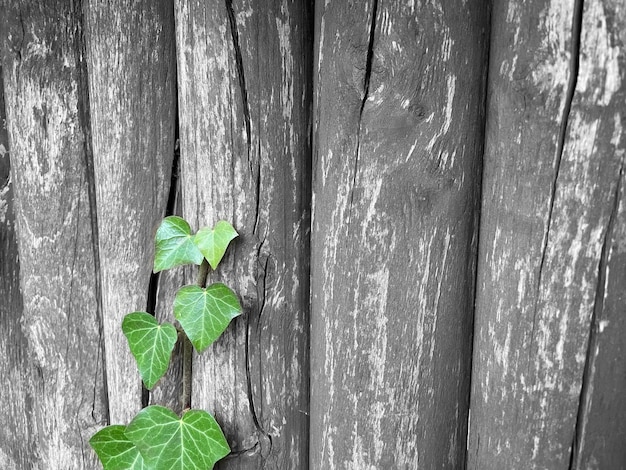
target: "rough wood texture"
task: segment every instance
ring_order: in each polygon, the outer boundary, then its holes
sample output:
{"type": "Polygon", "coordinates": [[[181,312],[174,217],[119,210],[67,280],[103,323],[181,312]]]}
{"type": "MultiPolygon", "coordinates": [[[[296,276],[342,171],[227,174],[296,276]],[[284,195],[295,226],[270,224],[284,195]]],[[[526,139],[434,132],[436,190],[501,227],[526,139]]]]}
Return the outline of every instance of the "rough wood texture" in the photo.
{"type": "Polygon", "coordinates": [[[10,172],[9,148],[5,114],[4,93],[1,86],[2,69],[0,65],[0,330],[4,332],[0,337],[0,375],[4,382],[0,389],[0,420],[5,424],[0,429],[0,468],[28,468],[32,462],[31,457],[33,449],[29,447],[28,440],[32,432],[32,394],[27,389],[24,371],[29,369],[24,352],[27,346],[26,339],[19,324],[23,313],[23,302],[19,282],[19,264],[13,203],[13,193],[10,172]]]}
{"type": "Polygon", "coordinates": [[[469,469],[529,468],[622,468],[625,463],[623,450],[625,417],[623,363],[610,356],[624,351],[624,284],[624,210],[623,201],[625,137],[622,127],[625,115],[624,9],[618,1],[588,2],[568,2],[556,1],[494,2],[488,112],[478,273],[469,469]]]}
{"type": "Polygon", "coordinates": [[[174,147],[176,102],[175,97],[176,72],[175,68],[173,4],[169,1],[151,1],[111,0],[104,2],[90,2],[85,8],[86,34],[97,212],[98,239],[108,387],[111,424],[126,424],[139,411],[141,404],[141,387],[136,365],[121,329],[122,317],[135,310],[146,310],[150,275],[152,269],[155,231],[166,207],[174,147]]]}
{"type": "Polygon", "coordinates": [[[214,224],[221,218],[231,221],[240,235],[216,274],[209,274],[209,281],[224,280],[240,295],[245,312],[208,351],[193,360],[193,406],[214,412],[235,452],[218,467],[299,469],[307,467],[308,395],[308,252],[310,157],[309,133],[311,94],[311,10],[308,2],[180,1],[176,3],[181,141],[183,212],[194,228],[214,224]]]}
{"type": "MultiPolygon", "coordinates": [[[[583,136],[589,146],[585,147],[584,162],[601,160],[606,168],[591,184],[595,184],[594,190],[602,192],[603,199],[590,202],[591,210],[601,208],[604,223],[599,263],[597,267],[596,287],[582,390],[577,418],[577,438],[573,452],[571,469],[595,469],[626,468],[626,413],[624,360],[626,353],[626,132],[626,10],[623,2],[616,0],[605,0],[585,3],[583,14],[580,56],[580,71],[572,108],[572,129],[567,136],[583,136]]],[[[583,222],[574,214],[574,222],[583,222]]],[[[584,179],[577,184],[586,184],[584,179]]]]}
{"type": "Polygon", "coordinates": [[[12,312],[13,319],[3,319],[3,326],[13,323],[3,334],[15,343],[9,348],[15,352],[2,359],[15,362],[8,376],[3,376],[4,386],[14,387],[11,393],[24,395],[2,405],[2,427],[17,433],[1,442],[0,463],[1,468],[65,469],[95,468],[95,455],[86,451],[87,441],[93,432],[107,421],[106,397],[104,390],[98,307],[89,188],[87,131],[83,113],[87,105],[80,40],[82,27],[79,13],[71,1],[39,1],[15,2],[3,1],[2,8],[3,71],[19,259],[23,311],[12,312]],[[13,447],[15,438],[25,438],[24,442],[13,447]]]}
{"type": "Polygon", "coordinates": [[[344,469],[417,468],[460,468],[464,461],[468,406],[474,269],[483,118],[483,98],[488,20],[486,1],[456,3],[374,2],[320,2],[316,11],[315,132],[312,244],[311,468],[344,469]]]}

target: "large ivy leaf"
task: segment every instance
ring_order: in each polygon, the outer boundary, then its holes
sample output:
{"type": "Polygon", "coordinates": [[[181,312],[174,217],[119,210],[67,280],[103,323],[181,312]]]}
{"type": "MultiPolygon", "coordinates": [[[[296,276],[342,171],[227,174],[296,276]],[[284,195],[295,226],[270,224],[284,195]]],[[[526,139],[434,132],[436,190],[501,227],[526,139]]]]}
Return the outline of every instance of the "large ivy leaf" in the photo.
{"type": "Polygon", "coordinates": [[[156,233],[155,244],[154,273],[177,266],[192,263],[198,265],[202,263],[203,258],[202,254],[194,242],[194,237],[191,233],[190,225],[182,218],[175,216],[169,216],[162,221],[156,233]]]}
{"type": "Polygon", "coordinates": [[[212,269],[215,270],[223,257],[228,246],[232,240],[239,235],[229,222],[222,220],[217,223],[213,229],[206,227],[199,230],[195,236],[195,243],[209,263],[212,269]]]}
{"type": "Polygon", "coordinates": [[[112,425],[102,429],[92,436],[89,443],[95,451],[99,458],[103,466],[104,470],[148,470],[149,468],[145,463],[143,458],[138,449],[127,437],[125,433],[126,426],[118,425],[112,425]]]}
{"type": "Polygon", "coordinates": [[[181,419],[173,412],[165,407],[155,405],[145,408],[139,412],[126,429],[126,435],[139,449],[145,461],[156,470],[211,470],[215,463],[230,452],[228,444],[217,422],[209,413],[199,410],[188,410],[181,419]]]}
{"type": "Polygon", "coordinates": [[[159,379],[164,375],[167,370],[171,355],[177,340],[177,332],[174,326],[168,323],[159,324],[153,316],[145,312],[134,312],[125,316],[122,325],[122,330],[128,341],[131,352],[136,360],[140,374],[147,389],[152,389],[159,379]]]}
{"type": "Polygon", "coordinates": [[[242,313],[239,301],[233,291],[223,284],[215,283],[205,289],[198,286],[185,286],[178,290],[174,302],[174,314],[197,351],[201,352],[219,337],[227,327],[231,320],[242,313]]]}

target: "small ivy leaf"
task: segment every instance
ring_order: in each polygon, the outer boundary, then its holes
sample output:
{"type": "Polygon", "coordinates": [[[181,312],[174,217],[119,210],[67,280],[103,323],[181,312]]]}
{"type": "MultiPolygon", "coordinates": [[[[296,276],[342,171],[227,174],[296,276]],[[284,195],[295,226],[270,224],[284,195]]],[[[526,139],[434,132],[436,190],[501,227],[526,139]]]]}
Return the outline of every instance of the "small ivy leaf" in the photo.
{"type": "Polygon", "coordinates": [[[214,271],[217,267],[222,259],[228,246],[232,240],[239,235],[229,222],[223,220],[218,222],[212,230],[206,227],[199,230],[195,236],[195,243],[214,271]]]}
{"type": "Polygon", "coordinates": [[[194,239],[189,224],[182,218],[175,216],[169,216],[162,221],[156,233],[155,244],[154,273],[178,266],[192,263],[198,265],[202,264],[203,255],[195,244],[194,239]]]}
{"type": "Polygon", "coordinates": [[[131,352],[136,360],[140,374],[147,389],[152,389],[159,379],[164,375],[167,370],[171,355],[177,340],[178,335],[174,326],[168,323],[161,324],[151,315],[145,312],[134,312],[125,316],[122,325],[122,330],[128,341],[131,352]]]}
{"type": "Polygon", "coordinates": [[[197,351],[202,352],[224,332],[231,320],[242,313],[239,301],[233,291],[223,284],[215,283],[205,289],[193,285],[182,287],[176,294],[174,302],[174,314],[197,351]]]}
{"type": "Polygon", "coordinates": [[[127,437],[125,433],[126,426],[120,425],[112,425],[102,429],[92,436],[89,443],[98,456],[103,466],[104,470],[148,470],[149,468],[145,463],[143,458],[138,449],[127,437]]]}
{"type": "Polygon", "coordinates": [[[156,470],[211,470],[216,462],[227,455],[231,451],[220,427],[213,417],[207,412],[199,410],[189,410],[180,418],[173,412],[167,408],[156,405],[145,408],[139,412],[128,426],[126,430],[126,435],[139,449],[145,461],[156,470]]]}

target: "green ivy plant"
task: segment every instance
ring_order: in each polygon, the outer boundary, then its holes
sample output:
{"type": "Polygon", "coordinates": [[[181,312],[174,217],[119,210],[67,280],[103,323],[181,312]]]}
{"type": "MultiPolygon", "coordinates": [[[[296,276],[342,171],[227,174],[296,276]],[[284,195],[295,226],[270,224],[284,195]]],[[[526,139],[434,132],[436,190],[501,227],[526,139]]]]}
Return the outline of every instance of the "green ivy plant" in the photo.
{"type": "Polygon", "coordinates": [[[128,425],[112,425],[99,430],[89,441],[99,458],[105,470],[211,470],[216,462],[230,453],[230,448],[219,425],[213,417],[205,411],[190,409],[191,345],[200,353],[208,347],[225,331],[231,320],[243,312],[238,299],[232,290],[220,282],[205,287],[209,265],[214,271],[222,259],[230,242],[238,235],[230,223],[220,220],[213,229],[203,228],[193,235],[188,223],[180,217],[170,216],[163,220],[156,233],[154,267],[155,273],[178,266],[189,264],[199,265],[198,285],[186,285],[177,291],[173,307],[174,316],[180,325],[179,329],[169,322],[160,323],[148,312],[132,312],[123,319],[122,329],[137,364],[140,375],[147,389],[151,390],[167,370],[173,350],[178,340],[183,342],[183,413],[181,418],[169,409],[155,404],[141,410],[128,425]]]}

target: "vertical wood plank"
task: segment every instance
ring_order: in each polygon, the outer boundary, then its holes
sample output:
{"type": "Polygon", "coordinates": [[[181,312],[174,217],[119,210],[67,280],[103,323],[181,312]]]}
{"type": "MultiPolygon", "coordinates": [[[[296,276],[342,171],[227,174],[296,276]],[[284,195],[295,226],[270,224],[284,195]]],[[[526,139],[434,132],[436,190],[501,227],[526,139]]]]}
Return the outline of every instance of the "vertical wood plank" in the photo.
{"type": "Polygon", "coordinates": [[[19,252],[20,285],[23,298],[23,312],[9,339],[15,342],[17,357],[10,355],[2,360],[16,360],[15,367],[23,367],[4,377],[6,387],[15,385],[14,393],[20,393],[20,382],[24,384],[24,396],[15,401],[14,417],[23,421],[17,422],[9,415],[3,426],[15,426],[16,436],[26,440],[14,450],[4,449],[13,439],[2,442],[4,460],[17,466],[3,468],[95,468],[95,455],[87,451],[87,441],[93,432],[107,420],[106,400],[103,378],[98,306],[89,192],[87,130],[84,115],[86,95],[81,54],[82,16],[71,1],[42,2],[38,1],[14,2],[2,1],[3,56],[2,61],[16,222],[15,229],[19,252]],[[9,382],[19,373],[16,383],[9,382]]]}
{"type": "Polygon", "coordinates": [[[593,146],[584,158],[588,161],[602,160],[609,170],[599,175],[594,185],[608,192],[609,198],[593,204],[593,208],[602,207],[606,222],[597,270],[596,287],[582,389],[578,407],[576,436],[571,463],[572,469],[626,468],[626,414],[624,358],[626,354],[626,157],[626,38],[626,9],[621,1],[605,0],[598,2],[586,2],[583,10],[579,76],[573,106],[573,114],[580,122],[574,120],[571,134],[583,135],[593,132],[593,146]]]}
{"type": "Polygon", "coordinates": [[[384,2],[375,0],[367,2],[328,1],[316,5],[315,129],[312,243],[311,431],[310,461],[312,468],[343,469],[412,468],[462,468],[464,461],[469,385],[474,268],[483,120],[483,96],[488,26],[487,2],[384,2]]]}
{"type": "Polygon", "coordinates": [[[307,468],[308,396],[308,252],[310,157],[309,126],[311,99],[311,2],[176,1],[181,141],[183,212],[195,229],[225,219],[232,222],[240,235],[216,274],[210,274],[210,281],[223,280],[240,295],[245,314],[237,319],[221,339],[193,363],[193,407],[209,409],[223,426],[234,453],[218,467],[222,468],[307,468]]]}
{"type": "Polygon", "coordinates": [[[175,98],[176,75],[174,45],[173,4],[169,1],[150,1],[111,0],[87,3],[85,10],[90,101],[97,207],[98,236],[102,286],[106,360],[111,423],[127,424],[141,407],[141,384],[135,363],[121,330],[123,316],[133,311],[146,309],[150,274],[152,269],[155,231],[165,211],[174,149],[176,103],[175,98]]]}
{"type": "MultiPolygon", "coordinates": [[[[27,345],[20,323],[23,313],[23,302],[19,282],[19,261],[15,225],[13,190],[10,175],[10,162],[4,98],[4,91],[0,85],[0,310],[0,330],[5,332],[0,338],[0,375],[6,382],[0,389],[0,420],[5,424],[0,429],[0,468],[28,468],[34,464],[31,456],[34,449],[28,447],[28,439],[32,431],[32,394],[27,390],[26,374],[29,367],[24,353],[27,345]]],[[[0,84],[2,83],[2,69],[0,65],[0,84]]]]}
{"type": "MultiPolygon", "coordinates": [[[[615,303],[624,292],[623,260],[616,237],[625,221],[620,204],[624,175],[624,87],[623,16],[615,2],[584,2],[566,2],[550,0],[530,2],[494,2],[488,111],[479,255],[469,467],[477,469],[526,468],[618,468],[623,465],[595,467],[593,446],[604,440],[614,451],[619,435],[589,434],[597,427],[585,406],[585,396],[594,404],[599,397],[610,397],[606,405],[617,413],[624,413],[623,395],[611,397],[613,384],[596,372],[611,365],[610,360],[601,366],[596,346],[607,345],[607,353],[623,347],[623,340],[611,339],[613,328],[620,329],[620,321],[610,322],[624,308],[615,303]],[[589,444],[578,456],[576,428],[582,432],[578,444],[589,444]],[[607,325],[606,336],[599,332],[607,325]]],[[[603,425],[616,417],[602,414],[603,425]]],[[[624,424],[605,429],[609,433],[624,424]]]]}
{"type": "MultiPolygon", "coordinates": [[[[602,284],[602,298],[598,300],[595,320],[592,325],[591,338],[586,366],[588,372],[587,381],[583,385],[581,400],[579,405],[577,436],[571,469],[589,469],[622,468],[626,465],[626,450],[623,445],[626,440],[626,408],[623,397],[626,386],[626,378],[624,373],[623,359],[626,355],[626,299],[624,285],[626,285],[626,252],[624,245],[626,238],[626,200],[624,188],[624,177],[622,172],[619,196],[611,232],[607,234],[606,251],[606,262],[602,264],[603,273],[599,280],[602,284]]],[[[624,149],[623,134],[620,147],[624,149]]]]}

